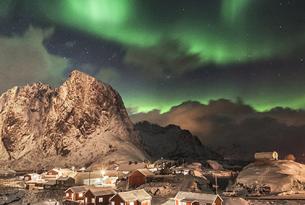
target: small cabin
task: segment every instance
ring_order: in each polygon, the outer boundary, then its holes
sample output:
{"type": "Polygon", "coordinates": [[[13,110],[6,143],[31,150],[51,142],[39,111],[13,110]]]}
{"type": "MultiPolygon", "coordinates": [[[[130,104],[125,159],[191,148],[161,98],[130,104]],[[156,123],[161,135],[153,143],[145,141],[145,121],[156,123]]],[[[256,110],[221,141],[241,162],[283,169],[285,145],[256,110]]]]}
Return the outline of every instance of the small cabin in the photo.
{"type": "Polygon", "coordinates": [[[256,161],[257,160],[278,160],[278,156],[279,156],[277,152],[275,151],[271,152],[259,152],[255,153],[254,157],[256,161]]]}
{"type": "Polygon", "coordinates": [[[109,188],[95,187],[91,188],[84,194],[84,205],[109,205],[109,201],[111,197],[113,197],[116,193],[113,189],[109,188]]]}
{"type": "Polygon", "coordinates": [[[223,200],[219,195],[202,193],[184,192],[179,191],[175,197],[175,205],[221,205],[223,204],[223,200]]]}
{"type": "Polygon", "coordinates": [[[58,186],[65,187],[70,187],[75,185],[75,179],[71,177],[64,177],[63,176],[59,177],[57,180],[56,178],[56,183],[58,186]]]}
{"type": "Polygon", "coordinates": [[[84,198],[84,195],[88,190],[89,189],[85,186],[73,186],[75,187],[71,187],[65,191],[65,199],[66,201],[83,202],[84,198]]]}
{"type": "Polygon", "coordinates": [[[143,189],[139,189],[141,190],[134,190],[126,192],[122,192],[118,193],[111,198],[110,201],[110,205],[151,205],[151,203],[152,197],[143,189]]]}
{"type": "Polygon", "coordinates": [[[131,187],[137,187],[143,184],[147,183],[148,176],[149,177],[150,177],[154,175],[152,172],[147,169],[138,169],[134,171],[128,176],[128,185],[131,187]]]}

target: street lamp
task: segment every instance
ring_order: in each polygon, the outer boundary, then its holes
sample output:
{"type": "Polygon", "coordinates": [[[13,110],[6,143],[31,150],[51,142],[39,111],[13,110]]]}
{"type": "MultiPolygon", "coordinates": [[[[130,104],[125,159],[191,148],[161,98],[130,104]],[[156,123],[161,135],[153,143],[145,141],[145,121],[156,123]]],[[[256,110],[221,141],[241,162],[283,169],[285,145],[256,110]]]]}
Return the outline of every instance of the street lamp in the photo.
{"type": "Polygon", "coordinates": [[[103,178],[106,172],[106,170],[105,169],[101,169],[100,174],[101,172],[101,174],[103,178]]]}

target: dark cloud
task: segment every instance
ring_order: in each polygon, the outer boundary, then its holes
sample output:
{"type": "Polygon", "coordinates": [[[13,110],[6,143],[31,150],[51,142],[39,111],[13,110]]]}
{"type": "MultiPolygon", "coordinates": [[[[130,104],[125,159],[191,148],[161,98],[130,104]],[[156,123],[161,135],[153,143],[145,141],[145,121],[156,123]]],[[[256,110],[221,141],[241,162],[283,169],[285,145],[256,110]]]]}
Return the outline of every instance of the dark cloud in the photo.
{"type": "Polygon", "coordinates": [[[162,39],[159,44],[149,47],[132,47],[128,48],[124,59],[125,63],[133,66],[145,75],[149,75],[151,77],[169,77],[177,75],[178,76],[182,75],[186,72],[196,69],[198,66],[202,64],[199,55],[190,53],[188,48],[177,40],[162,39]]]}
{"type": "Polygon", "coordinates": [[[276,108],[267,112],[257,112],[249,106],[242,103],[242,101],[234,102],[223,100],[212,101],[206,105],[196,102],[186,102],[178,106],[174,107],[168,112],[161,114],[157,109],[151,112],[135,114],[130,117],[135,122],[146,120],[164,126],[171,124],[175,124],[180,126],[184,129],[190,130],[194,134],[198,136],[201,142],[216,150],[221,153],[226,157],[233,157],[245,159],[251,159],[256,151],[278,150],[283,156],[289,153],[297,154],[299,160],[304,160],[304,151],[305,141],[304,137],[305,129],[305,111],[301,110],[296,110],[281,108],[276,108]]]}

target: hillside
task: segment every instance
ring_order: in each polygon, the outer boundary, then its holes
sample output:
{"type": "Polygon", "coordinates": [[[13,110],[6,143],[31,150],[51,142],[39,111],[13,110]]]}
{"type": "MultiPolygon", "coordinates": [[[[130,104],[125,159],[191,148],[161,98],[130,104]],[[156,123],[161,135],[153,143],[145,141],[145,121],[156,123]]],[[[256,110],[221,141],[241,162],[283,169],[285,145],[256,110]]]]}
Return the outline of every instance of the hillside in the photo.
{"type": "Polygon", "coordinates": [[[221,159],[221,156],[211,150],[207,147],[203,145],[197,137],[192,135],[189,131],[181,129],[179,126],[173,125],[169,125],[165,127],[150,123],[146,121],[135,124],[136,131],[139,131],[140,142],[144,149],[152,158],[156,160],[161,158],[170,159],[182,159],[191,161],[198,160],[217,159],[221,159]]]}

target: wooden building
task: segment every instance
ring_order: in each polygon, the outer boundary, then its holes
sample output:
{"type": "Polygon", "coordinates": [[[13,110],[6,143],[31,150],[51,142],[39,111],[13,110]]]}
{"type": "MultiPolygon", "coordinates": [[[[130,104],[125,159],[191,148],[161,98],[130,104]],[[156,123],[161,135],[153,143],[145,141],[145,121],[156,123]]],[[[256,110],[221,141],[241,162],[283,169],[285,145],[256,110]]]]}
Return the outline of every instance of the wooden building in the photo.
{"type": "Polygon", "coordinates": [[[120,174],[116,171],[110,170],[106,170],[102,175],[101,170],[96,170],[94,171],[78,172],[75,176],[75,183],[78,185],[90,185],[102,187],[110,187],[115,188],[116,184],[116,182],[119,176],[122,176],[122,174],[120,174]]]}
{"type": "Polygon", "coordinates": [[[149,177],[150,177],[154,175],[152,172],[147,169],[138,169],[134,171],[128,176],[128,183],[129,187],[137,187],[143,184],[147,183],[148,176],[149,177]]]}
{"type": "Polygon", "coordinates": [[[113,189],[109,188],[95,187],[93,188],[89,188],[89,189],[84,195],[84,205],[109,205],[110,201],[109,203],[110,198],[114,196],[116,193],[113,189]]]}
{"type": "Polygon", "coordinates": [[[65,201],[72,202],[70,201],[74,202],[78,202],[82,203],[84,199],[84,194],[88,191],[88,187],[84,186],[76,186],[68,188],[65,192],[65,201]]]}
{"type": "Polygon", "coordinates": [[[53,169],[52,169],[43,174],[43,178],[47,180],[49,179],[53,179],[53,180],[63,176],[64,177],[75,177],[76,173],[76,172],[70,169],[64,168],[55,168],[53,169]]]}
{"type": "Polygon", "coordinates": [[[62,176],[56,179],[56,184],[60,187],[70,187],[75,185],[75,179],[71,177],[64,177],[62,176]]]}
{"type": "Polygon", "coordinates": [[[271,152],[259,152],[255,153],[254,157],[256,161],[257,160],[278,160],[278,153],[275,151],[271,152]]]}
{"type": "Polygon", "coordinates": [[[143,189],[139,189],[141,190],[135,190],[126,192],[122,192],[118,193],[111,198],[110,201],[110,205],[151,205],[151,203],[152,197],[143,189]]]}
{"type": "Polygon", "coordinates": [[[181,192],[180,190],[175,197],[175,205],[222,205],[223,203],[223,202],[222,198],[218,195],[201,193],[185,192],[181,192]]]}
{"type": "Polygon", "coordinates": [[[27,181],[25,182],[26,186],[26,189],[31,190],[40,190],[44,189],[44,184],[45,186],[46,181],[42,180],[37,180],[39,181],[27,181]]]}
{"type": "Polygon", "coordinates": [[[53,189],[54,190],[58,188],[57,185],[56,180],[50,180],[46,181],[43,185],[44,189],[48,189],[49,190],[53,189]]]}

